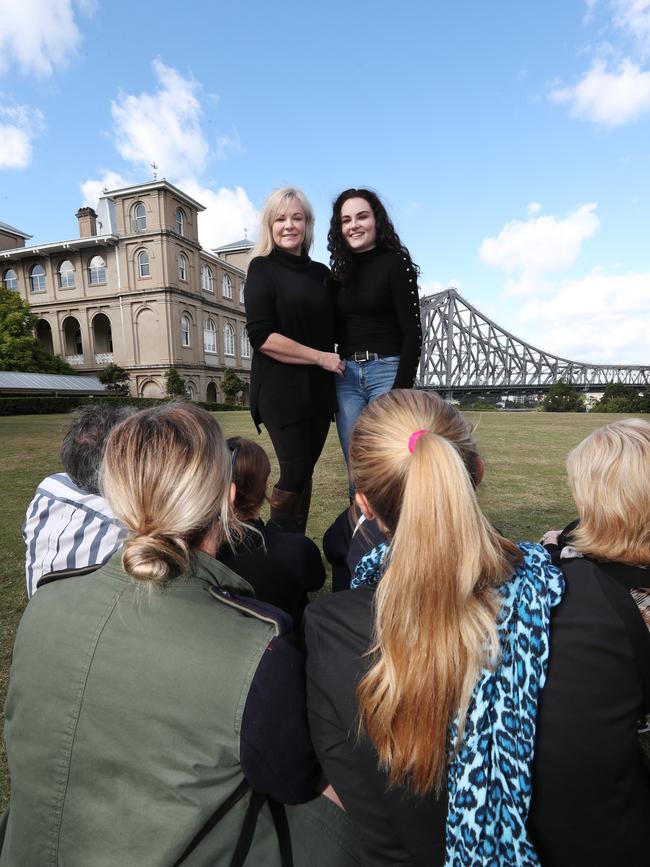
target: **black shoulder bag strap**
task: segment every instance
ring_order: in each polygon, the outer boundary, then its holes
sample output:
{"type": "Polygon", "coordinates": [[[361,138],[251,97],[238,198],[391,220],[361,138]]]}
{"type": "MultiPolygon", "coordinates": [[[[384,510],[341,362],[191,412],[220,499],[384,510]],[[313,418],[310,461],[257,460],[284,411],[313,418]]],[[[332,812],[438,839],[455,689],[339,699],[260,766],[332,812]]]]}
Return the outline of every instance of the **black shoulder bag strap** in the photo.
{"type": "MultiPolygon", "coordinates": [[[[252,791],[242,826],[229,867],[243,867],[251,847],[259,813],[264,803],[268,800],[272,819],[275,827],[278,840],[282,867],[293,867],[293,860],[289,828],[284,805],[274,801],[267,796],[252,791]]],[[[248,783],[244,779],[237,788],[217,809],[188,845],[182,854],[171,867],[180,867],[206,836],[249,790],[248,783]]]]}
{"type": "Polygon", "coordinates": [[[645,712],[650,714],[650,632],[645,624],[644,620],[625,583],[617,579],[616,575],[611,573],[603,564],[598,564],[603,566],[604,576],[599,572],[599,582],[612,607],[617,613],[625,625],[630,642],[635,655],[635,659],[638,671],[643,687],[645,712]],[[612,579],[627,589],[627,598],[622,598],[612,585],[612,579]]]}

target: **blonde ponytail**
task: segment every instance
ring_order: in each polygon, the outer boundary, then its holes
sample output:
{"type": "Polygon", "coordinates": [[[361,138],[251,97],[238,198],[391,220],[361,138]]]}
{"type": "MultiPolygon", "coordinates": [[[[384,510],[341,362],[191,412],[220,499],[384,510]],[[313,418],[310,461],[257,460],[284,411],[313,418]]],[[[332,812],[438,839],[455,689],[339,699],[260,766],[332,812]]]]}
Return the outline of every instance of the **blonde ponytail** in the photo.
{"type": "Polygon", "coordinates": [[[495,624],[498,607],[495,587],[509,576],[519,551],[494,530],[480,510],[474,489],[479,459],[468,427],[460,414],[436,395],[409,391],[393,391],[372,403],[357,423],[350,448],[352,474],[356,485],[391,535],[390,559],[375,595],[375,636],[372,650],[374,663],[358,688],[359,719],[374,744],[392,783],[407,783],[416,794],[443,787],[446,773],[449,723],[460,713],[461,726],[460,741],[467,707],[481,667],[497,658],[498,644],[495,624]],[[407,446],[411,432],[426,429],[414,444],[412,454],[407,446]]]}

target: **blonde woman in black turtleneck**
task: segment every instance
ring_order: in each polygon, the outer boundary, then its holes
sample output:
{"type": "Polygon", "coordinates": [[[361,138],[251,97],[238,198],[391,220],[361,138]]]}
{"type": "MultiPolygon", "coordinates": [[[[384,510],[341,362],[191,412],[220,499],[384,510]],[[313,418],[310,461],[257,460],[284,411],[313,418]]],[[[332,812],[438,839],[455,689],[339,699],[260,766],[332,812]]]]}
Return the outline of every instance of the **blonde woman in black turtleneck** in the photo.
{"type": "Polygon", "coordinates": [[[285,188],[271,193],[263,209],[259,236],[247,274],[245,297],[248,335],[254,350],[251,374],[251,411],[257,427],[262,423],[269,433],[280,467],[280,479],[271,493],[271,516],[283,513],[293,516],[304,532],[309,510],[312,474],[325,442],[332,417],[336,409],[335,376],[343,374],[345,364],[334,351],[335,321],[334,299],[327,267],[310,259],[308,253],[312,245],[314,217],[311,206],[303,193],[295,188],[285,188]]]}
{"type": "Polygon", "coordinates": [[[339,195],[334,203],[328,238],[337,309],[336,339],[338,352],[346,363],[343,375],[336,382],[338,409],[336,417],[339,438],[347,464],[350,435],[358,416],[371,401],[394,388],[411,388],[414,383],[421,352],[422,341],[417,280],[419,270],[399,238],[383,204],[375,193],[366,189],[348,189],[339,195]]]}

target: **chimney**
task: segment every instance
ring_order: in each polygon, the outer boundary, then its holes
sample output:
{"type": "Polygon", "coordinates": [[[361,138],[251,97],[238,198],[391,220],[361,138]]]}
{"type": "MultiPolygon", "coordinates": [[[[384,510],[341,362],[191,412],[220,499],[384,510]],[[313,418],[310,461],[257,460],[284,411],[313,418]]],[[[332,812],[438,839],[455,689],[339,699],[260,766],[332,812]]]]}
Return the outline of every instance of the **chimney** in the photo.
{"type": "Polygon", "coordinates": [[[75,213],[79,223],[79,228],[80,238],[84,238],[96,236],[97,232],[97,224],[96,226],[97,215],[93,209],[89,207],[82,207],[75,213]]]}

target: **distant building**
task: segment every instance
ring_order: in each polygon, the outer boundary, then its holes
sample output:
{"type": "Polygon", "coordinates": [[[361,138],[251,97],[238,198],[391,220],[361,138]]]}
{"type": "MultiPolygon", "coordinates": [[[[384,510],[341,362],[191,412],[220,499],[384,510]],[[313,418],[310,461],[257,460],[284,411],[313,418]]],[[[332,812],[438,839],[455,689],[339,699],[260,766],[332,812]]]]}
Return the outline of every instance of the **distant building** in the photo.
{"type": "Polygon", "coordinates": [[[197,217],[203,206],[164,179],[103,193],[96,211],[87,207],[78,210],[79,239],[25,246],[31,236],[0,221],[0,280],[27,300],[38,319],[37,338],[47,351],[61,356],[81,373],[96,374],[111,361],[129,370],[133,395],[158,398],[165,393],[164,374],[171,366],[178,368],[195,400],[220,401],[220,382],[226,368],[231,367],[246,384],[250,378],[251,349],[246,332],[243,299],[245,270],[252,243],[246,239],[207,252],[198,244],[197,217]]]}

